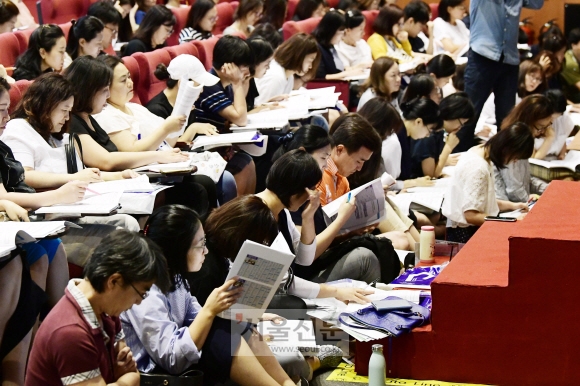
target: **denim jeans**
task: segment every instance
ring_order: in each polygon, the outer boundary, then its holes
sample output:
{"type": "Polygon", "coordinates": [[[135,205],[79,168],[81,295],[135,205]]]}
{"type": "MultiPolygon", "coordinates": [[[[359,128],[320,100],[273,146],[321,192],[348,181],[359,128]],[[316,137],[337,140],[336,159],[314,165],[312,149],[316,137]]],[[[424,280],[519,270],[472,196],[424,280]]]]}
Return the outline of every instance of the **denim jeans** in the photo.
{"type": "Polygon", "coordinates": [[[460,152],[468,150],[473,144],[475,126],[480,115],[484,104],[492,92],[495,94],[495,105],[497,126],[500,127],[503,120],[514,106],[517,88],[519,66],[513,65],[503,63],[501,58],[499,62],[489,59],[470,50],[464,77],[465,85],[465,91],[468,95],[475,108],[475,115],[473,120],[462,128],[458,134],[460,142],[454,150],[454,152],[460,152]]]}

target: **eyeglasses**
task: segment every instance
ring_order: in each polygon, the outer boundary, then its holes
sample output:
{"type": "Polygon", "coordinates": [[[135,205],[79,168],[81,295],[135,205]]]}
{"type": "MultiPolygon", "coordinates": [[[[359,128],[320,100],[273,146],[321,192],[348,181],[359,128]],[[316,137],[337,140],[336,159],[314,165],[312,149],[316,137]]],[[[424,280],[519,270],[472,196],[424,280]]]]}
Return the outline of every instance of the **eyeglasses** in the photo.
{"type": "Polygon", "coordinates": [[[217,21],[219,17],[217,16],[216,16],[209,18],[209,21],[212,22],[212,23],[217,21]]]}
{"type": "Polygon", "coordinates": [[[530,74],[526,74],[526,77],[530,78],[529,79],[534,81],[538,83],[542,83],[543,79],[541,77],[537,77],[530,74]]]}
{"type": "Polygon", "coordinates": [[[171,26],[165,26],[164,24],[164,27],[168,35],[169,35],[173,34],[174,30],[175,29],[171,26]]]}
{"type": "Polygon", "coordinates": [[[202,241],[201,245],[191,247],[197,249],[199,248],[202,249],[206,248],[207,242],[207,240],[205,236],[202,241]]]}
{"type": "Polygon", "coordinates": [[[105,25],[104,27],[109,30],[110,30],[113,36],[117,35],[118,34],[118,30],[107,26],[105,25]]]}
{"type": "Polygon", "coordinates": [[[138,290],[137,289],[133,284],[129,284],[142,299],[146,299],[150,293],[147,291],[143,293],[142,293],[138,290]]]}
{"type": "Polygon", "coordinates": [[[550,122],[550,123],[542,127],[538,127],[534,125],[533,127],[538,133],[542,133],[547,131],[548,128],[552,126],[552,122],[550,122]]]}

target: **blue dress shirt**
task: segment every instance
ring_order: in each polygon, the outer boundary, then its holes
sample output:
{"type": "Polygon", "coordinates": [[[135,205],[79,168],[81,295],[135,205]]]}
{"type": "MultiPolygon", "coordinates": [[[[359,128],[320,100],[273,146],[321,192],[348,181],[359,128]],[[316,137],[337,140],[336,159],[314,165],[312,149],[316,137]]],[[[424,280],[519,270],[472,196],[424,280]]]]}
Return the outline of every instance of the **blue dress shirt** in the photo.
{"type": "Polygon", "coordinates": [[[519,20],[522,7],[534,9],[539,9],[543,6],[544,0],[471,0],[470,5],[471,34],[470,39],[470,48],[475,52],[485,57],[495,61],[499,61],[503,52],[504,58],[503,63],[514,65],[519,65],[519,54],[517,48],[517,44],[519,25],[519,20]]]}

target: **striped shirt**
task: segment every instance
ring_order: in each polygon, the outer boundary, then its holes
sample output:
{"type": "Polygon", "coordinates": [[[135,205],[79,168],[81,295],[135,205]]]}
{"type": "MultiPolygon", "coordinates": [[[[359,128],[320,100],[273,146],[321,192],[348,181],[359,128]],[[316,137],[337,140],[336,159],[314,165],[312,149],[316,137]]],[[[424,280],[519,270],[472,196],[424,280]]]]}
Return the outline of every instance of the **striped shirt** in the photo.
{"type": "Polygon", "coordinates": [[[179,35],[179,44],[181,44],[192,41],[197,40],[205,40],[213,37],[211,32],[202,31],[198,31],[190,27],[187,27],[182,29],[179,35]]]}
{"type": "MultiPolygon", "coordinates": [[[[226,108],[233,105],[233,90],[231,85],[225,87],[219,82],[212,86],[205,86],[195,104],[195,108],[196,122],[207,123],[213,124],[221,133],[225,128],[225,123],[226,121],[219,113],[226,108]]],[[[209,72],[212,74],[217,76],[217,74],[213,68],[209,72]]]]}

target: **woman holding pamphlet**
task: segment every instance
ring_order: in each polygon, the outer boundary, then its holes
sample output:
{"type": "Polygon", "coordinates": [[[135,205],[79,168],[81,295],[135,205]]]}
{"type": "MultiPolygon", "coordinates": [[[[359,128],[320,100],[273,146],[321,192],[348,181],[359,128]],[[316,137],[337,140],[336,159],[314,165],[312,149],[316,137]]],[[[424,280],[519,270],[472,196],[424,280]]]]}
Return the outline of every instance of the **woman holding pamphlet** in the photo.
{"type": "Polygon", "coordinates": [[[252,327],[245,323],[240,324],[216,317],[219,313],[231,307],[242,293],[243,287],[233,288],[235,279],[220,283],[218,288],[214,288],[202,307],[189,291],[190,287],[186,274],[200,270],[207,254],[206,237],[198,214],[189,208],[178,205],[170,205],[159,209],[149,218],[143,232],[145,236],[156,243],[166,256],[171,282],[170,292],[166,294],[154,285],[140,304],[133,307],[120,315],[127,342],[133,353],[139,371],[146,373],[168,373],[177,375],[193,368],[199,368],[204,372],[203,385],[211,385],[224,382],[229,379],[240,385],[290,385],[294,384],[279,365],[263,339],[253,333],[252,327]]]}

